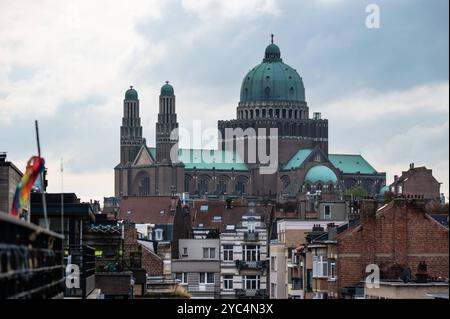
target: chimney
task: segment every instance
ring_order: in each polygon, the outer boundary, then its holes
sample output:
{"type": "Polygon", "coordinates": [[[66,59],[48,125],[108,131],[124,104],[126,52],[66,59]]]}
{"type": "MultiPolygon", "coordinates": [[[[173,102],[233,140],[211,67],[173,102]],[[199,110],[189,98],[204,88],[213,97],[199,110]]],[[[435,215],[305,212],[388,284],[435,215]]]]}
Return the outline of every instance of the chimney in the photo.
{"type": "Polygon", "coordinates": [[[420,262],[417,269],[416,280],[417,283],[426,283],[428,282],[428,278],[427,265],[425,262],[420,262]]]}
{"type": "Polygon", "coordinates": [[[398,182],[399,176],[397,175],[394,176],[394,181],[395,183],[398,182]]]}
{"type": "Polygon", "coordinates": [[[415,167],[414,163],[410,163],[410,170],[413,170],[415,167]]]}
{"type": "Polygon", "coordinates": [[[374,200],[370,199],[366,199],[362,201],[361,210],[361,216],[364,218],[374,218],[376,214],[377,208],[377,202],[374,200]]]}
{"type": "Polygon", "coordinates": [[[333,241],[336,239],[337,233],[337,226],[333,223],[329,223],[327,226],[328,236],[328,240],[333,241]]]}
{"type": "Polygon", "coordinates": [[[6,162],[7,154],[6,152],[0,152],[0,162],[4,163],[6,162]]]}

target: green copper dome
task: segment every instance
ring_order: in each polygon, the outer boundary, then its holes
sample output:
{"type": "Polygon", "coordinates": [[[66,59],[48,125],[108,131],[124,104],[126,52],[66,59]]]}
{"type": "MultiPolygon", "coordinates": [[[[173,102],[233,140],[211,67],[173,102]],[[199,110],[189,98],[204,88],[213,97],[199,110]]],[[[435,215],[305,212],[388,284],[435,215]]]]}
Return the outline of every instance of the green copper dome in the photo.
{"type": "Polygon", "coordinates": [[[312,167],[306,174],[305,181],[308,183],[315,184],[320,182],[326,184],[331,183],[335,183],[337,182],[337,178],[335,174],[331,169],[327,167],[322,165],[312,167]]]}
{"type": "Polygon", "coordinates": [[[127,90],[125,94],[125,100],[138,100],[138,94],[136,90],[132,88],[134,87],[132,86],[129,87],[131,88],[127,90]]]}
{"type": "Polygon", "coordinates": [[[295,69],[284,63],[281,57],[281,53],[279,47],[272,43],[265,49],[265,55],[263,62],[248,72],[243,81],[241,88],[240,102],[267,101],[282,101],[305,102],[305,91],[302,79],[295,69]]]}
{"type": "Polygon", "coordinates": [[[174,96],[174,88],[169,83],[169,81],[165,81],[167,82],[161,87],[161,96],[174,96]]]}

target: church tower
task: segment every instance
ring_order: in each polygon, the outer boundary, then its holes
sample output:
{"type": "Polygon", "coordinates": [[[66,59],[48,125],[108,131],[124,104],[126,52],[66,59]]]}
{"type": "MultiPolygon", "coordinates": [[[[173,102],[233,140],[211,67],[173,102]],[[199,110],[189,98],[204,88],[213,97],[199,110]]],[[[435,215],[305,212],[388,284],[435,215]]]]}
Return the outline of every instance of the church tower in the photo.
{"type": "Polygon", "coordinates": [[[159,102],[159,109],[158,120],[156,124],[156,161],[159,163],[171,163],[178,160],[171,159],[170,153],[173,146],[178,143],[178,133],[172,135],[172,131],[178,128],[177,116],[175,108],[175,96],[173,87],[166,80],[166,84],[162,86],[159,102]]]}
{"type": "Polygon", "coordinates": [[[146,143],[142,136],[142,131],[141,120],[139,114],[139,100],[137,91],[131,86],[129,90],[126,91],[125,95],[123,113],[122,124],[120,134],[121,139],[120,144],[121,153],[120,164],[124,166],[134,161],[142,145],[146,143]]]}

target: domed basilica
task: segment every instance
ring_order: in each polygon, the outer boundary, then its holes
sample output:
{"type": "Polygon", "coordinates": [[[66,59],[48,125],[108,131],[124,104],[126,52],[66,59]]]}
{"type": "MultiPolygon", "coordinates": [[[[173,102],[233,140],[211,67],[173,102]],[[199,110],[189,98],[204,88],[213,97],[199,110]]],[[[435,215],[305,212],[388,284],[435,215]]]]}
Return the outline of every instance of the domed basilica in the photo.
{"type": "Polygon", "coordinates": [[[296,69],[283,62],[280,47],[272,43],[267,46],[262,62],[247,73],[242,82],[240,97],[236,112],[236,119],[218,121],[218,129],[225,138],[226,129],[253,129],[257,132],[265,131],[268,137],[270,128],[278,128],[278,158],[277,167],[274,174],[261,174],[260,169],[261,163],[248,161],[248,154],[241,154],[234,152],[228,157],[225,139],[220,139],[218,150],[206,151],[218,158],[233,158],[232,160],[212,162],[203,160],[201,151],[192,149],[177,149],[178,139],[170,134],[174,129],[178,128],[175,91],[172,85],[167,82],[162,86],[159,98],[159,111],[156,126],[156,147],[149,147],[142,135],[142,128],[139,113],[140,102],[137,91],[131,87],[125,94],[120,140],[120,164],[115,167],[115,197],[136,196],[168,196],[178,193],[188,193],[190,197],[226,198],[249,197],[263,199],[285,200],[294,199],[301,201],[314,196],[330,201],[341,199],[344,191],[354,186],[360,185],[366,189],[369,194],[376,195],[385,184],[386,175],[375,170],[360,154],[328,154],[328,120],[322,118],[321,113],[315,112],[311,115],[306,101],[303,80],[296,69]],[[179,161],[172,161],[170,155],[174,148],[178,157],[179,161]]]}

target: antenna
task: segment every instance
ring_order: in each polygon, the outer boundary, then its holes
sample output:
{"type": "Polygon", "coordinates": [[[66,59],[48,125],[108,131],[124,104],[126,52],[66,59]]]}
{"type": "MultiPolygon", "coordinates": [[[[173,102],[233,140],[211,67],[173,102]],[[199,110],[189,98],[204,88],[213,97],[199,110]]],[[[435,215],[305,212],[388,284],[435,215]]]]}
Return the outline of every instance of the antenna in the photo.
{"type": "MultiPolygon", "coordinates": [[[[44,217],[44,221],[46,229],[49,229],[49,225],[47,215],[47,210],[45,194],[45,185],[44,181],[43,172],[40,172],[41,189],[42,199],[44,217]]],[[[41,157],[41,153],[39,135],[38,121],[36,120],[35,119],[35,124],[36,136],[38,152],[38,156],[41,157]]]]}

